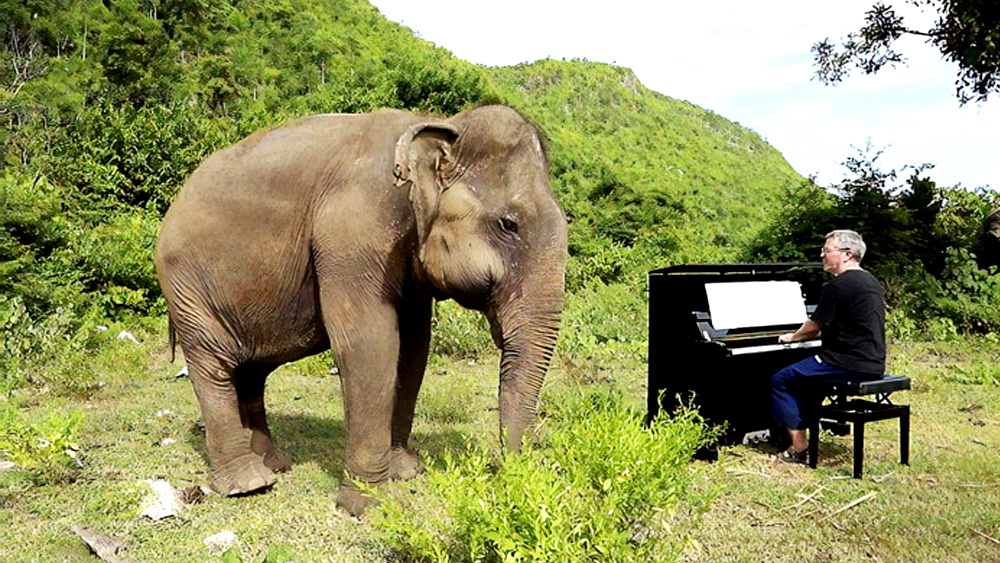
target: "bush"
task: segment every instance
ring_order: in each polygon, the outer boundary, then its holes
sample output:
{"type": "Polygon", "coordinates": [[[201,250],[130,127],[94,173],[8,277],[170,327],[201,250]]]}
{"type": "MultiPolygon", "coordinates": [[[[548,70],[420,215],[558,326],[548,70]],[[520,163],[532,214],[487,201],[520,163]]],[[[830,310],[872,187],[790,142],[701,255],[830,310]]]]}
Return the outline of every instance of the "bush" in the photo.
{"type": "Polygon", "coordinates": [[[480,312],[464,309],[452,300],[435,302],[432,323],[431,353],[461,359],[479,359],[497,349],[492,340],[489,324],[484,315],[480,312]]]}
{"type": "Polygon", "coordinates": [[[26,421],[18,415],[16,410],[8,403],[0,409],[0,456],[14,463],[17,467],[33,474],[37,480],[44,482],[58,482],[72,479],[82,465],[79,459],[80,449],[76,439],[76,431],[83,417],[77,413],[57,413],[43,420],[26,421]]]}
{"type": "Polygon", "coordinates": [[[698,504],[690,486],[689,461],[695,450],[709,439],[707,430],[695,414],[686,411],[671,419],[663,415],[646,428],[643,415],[624,408],[622,397],[610,390],[577,395],[555,413],[549,432],[538,447],[505,456],[500,464],[481,447],[473,446],[463,454],[445,454],[442,465],[428,470],[419,494],[396,499],[375,490],[385,501],[371,512],[372,522],[392,548],[404,557],[424,561],[533,561],[537,562],[664,561],[676,558],[684,537],[670,524],[680,501],[698,504]]]}

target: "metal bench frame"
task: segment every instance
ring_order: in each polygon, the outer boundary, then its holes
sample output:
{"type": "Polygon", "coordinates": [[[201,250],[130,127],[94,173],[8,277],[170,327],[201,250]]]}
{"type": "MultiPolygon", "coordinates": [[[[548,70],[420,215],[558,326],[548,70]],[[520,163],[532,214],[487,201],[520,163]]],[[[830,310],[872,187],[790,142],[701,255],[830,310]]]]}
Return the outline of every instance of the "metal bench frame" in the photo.
{"type": "Polygon", "coordinates": [[[910,381],[908,377],[887,375],[883,379],[877,380],[845,383],[841,382],[819,381],[815,382],[817,392],[829,400],[829,404],[822,404],[809,426],[809,465],[812,469],[817,467],[820,421],[831,421],[842,424],[852,423],[854,433],[853,478],[862,479],[864,455],[864,423],[895,418],[899,418],[900,463],[909,466],[910,405],[896,405],[891,402],[890,395],[896,391],[911,389],[910,381]],[[860,396],[873,396],[874,400],[851,398],[860,396]]]}

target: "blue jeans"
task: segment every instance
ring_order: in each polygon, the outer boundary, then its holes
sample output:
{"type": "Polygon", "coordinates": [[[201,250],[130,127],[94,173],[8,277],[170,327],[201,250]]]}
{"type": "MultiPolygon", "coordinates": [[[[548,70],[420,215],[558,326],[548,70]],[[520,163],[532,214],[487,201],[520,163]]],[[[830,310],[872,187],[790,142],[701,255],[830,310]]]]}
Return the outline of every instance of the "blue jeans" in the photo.
{"type": "Polygon", "coordinates": [[[820,360],[817,356],[812,356],[779,370],[771,379],[772,397],[772,419],[777,426],[792,430],[806,430],[812,410],[818,407],[823,397],[812,393],[807,386],[807,379],[816,377],[836,381],[858,381],[880,379],[880,375],[845,370],[838,368],[820,360]]]}

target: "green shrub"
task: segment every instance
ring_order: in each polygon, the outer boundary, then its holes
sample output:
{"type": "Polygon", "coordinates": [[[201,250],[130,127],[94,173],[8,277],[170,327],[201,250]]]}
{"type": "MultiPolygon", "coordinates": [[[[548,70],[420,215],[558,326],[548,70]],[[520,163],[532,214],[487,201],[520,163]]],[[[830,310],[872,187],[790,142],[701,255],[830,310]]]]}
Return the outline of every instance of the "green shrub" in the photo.
{"type": "Polygon", "coordinates": [[[478,359],[495,350],[488,321],[482,313],[464,309],[453,300],[435,302],[432,324],[431,353],[461,359],[478,359]]]}
{"type": "Polygon", "coordinates": [[[10,403],[5,403],[0,409],[0,457],[12,462],[19,468],[28,471],[42,482],[58,482],[72,479],[82,465],[80,461],[80,448],[77,443],[76,432],[83,416],[78,413],[56,413],[42,420],[25,421],[10,403]]]}
{"type": "Polygon", "coordinates": [[[152,312],[158,304],[159,288],[153,257],[160,220],[158,214],[148,213],[125,213],[112,217],[108,223],[100,225],[83,233],[73,244],[82,271],[86,272],[91,291],[99,291],[103,311],[112,318],[119,318],[123,312],[152,312]]]}
{"type": "Polygon", "coordinates": [[[608,391],[580,394],[557,410],[539,446],[505,456],[500,463],[479,445],[459,454],[446,453],[441,465],[430,468],[417,495],[385,498],[372,514],[372,522],[392,548],[405,559],[424,561],[506,561],[565,562],[673,560],[678,554],[684,535],[671,523],[680,502],[700,503],[691,489],[688,464],[693,452],[709,438],[705,427],[693,412],[679,413],[674,419],[662,416],[647,428],[642,414],[625,409],[621,395],[608,391]]]}

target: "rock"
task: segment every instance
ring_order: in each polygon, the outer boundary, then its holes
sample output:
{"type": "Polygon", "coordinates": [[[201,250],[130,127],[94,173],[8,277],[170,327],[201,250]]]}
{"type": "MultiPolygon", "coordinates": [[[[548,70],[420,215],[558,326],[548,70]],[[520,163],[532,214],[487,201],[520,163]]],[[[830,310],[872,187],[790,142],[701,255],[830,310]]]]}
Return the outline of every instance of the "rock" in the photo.
{"type": "Polygon", "coordinates": [[[161,480],[146,480],[153,492],[144,499],[144,507],[140,515],[149,518],[154,521],[158,521],[168,517],[172,517],[178,515],[183,508],[182,493],[171,486],[168,482],[161,480]]]}
{"type": "Polygon", "coordinates": [[[202,541],[209,549],[211,555],[220,555],[238,543],[238,539],[234,532],[226,530],[208,537],[202,541]]]}
{"type": "Polygon", "coordinates": [[[120,340],[125,339],[129,340],[137,345],[139,343],[135,337],[129,332],[123,329],[116,337],[120,340]]]}
{"type": "Polygon", "coordinates": [[[126,548],[125,543],[92,529],[73,526],[72,531],[85,542],[96,555],[101,559],[109,563],[128,563],[128,560],[119,556],[126,548]]]}
{"type": "Polygon", "coordinates": [[[0,472],[13,471],[17,466],[12,462],[4,460],[0,462],[0,472]]]}

